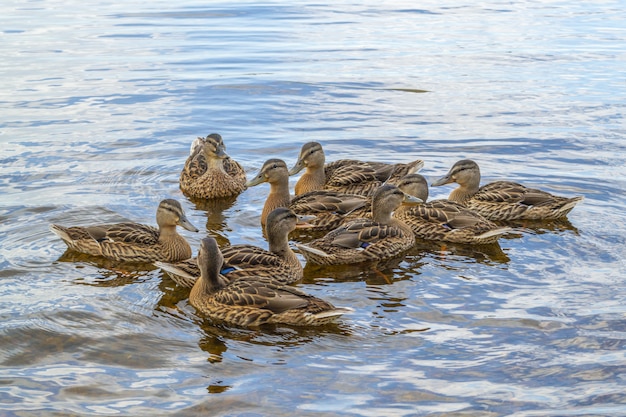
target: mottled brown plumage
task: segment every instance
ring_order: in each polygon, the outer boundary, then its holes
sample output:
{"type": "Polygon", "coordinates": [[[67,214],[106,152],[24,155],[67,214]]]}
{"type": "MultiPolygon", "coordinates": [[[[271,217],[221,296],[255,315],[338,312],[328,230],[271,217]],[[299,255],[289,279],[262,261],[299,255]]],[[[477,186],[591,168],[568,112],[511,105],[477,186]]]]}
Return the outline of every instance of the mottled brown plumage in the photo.
{"type": "Polygon", "coordinates": [[[328,233],[323,237],[306,244],[297,244],[301,252],[308,262],[321,265],[348,264],[386,260],[398,256],[411,247],[415,241],[414,234],[410,227],[399,220],[392,217],[392,212],[402,204],[415,204],[421,201],[415,197],[408,196],[395,186],[390,184],[379,187],[372,197],[372,208],[371,219],[358,219],[350,221],[328,233]]]}
{"type": "Polygon", "coordinates": [[[180,187],[184,194],[190,197],[205,199],[235,197],[245,190],[246,175],[241,165],[227,155],[225,151],[225,147],[221,135],[213,133],[204,138],[197,138],[192,147],[191,153],[186,161],[179,179],[180,187]]]}
{"type": "MultiPolygon", "coordinates": [[[[225,259],[224,266],[220,272],[225,277],[230,280],[246,276],[268,276],[280,282],[287,284],[301,280],[303,276],[303,269],[300,261],[289,245],[288,234],[298,227],[308,227],[306,223],[300,222],[297,215],[287,208],[278,208],[270,213],[266,227],[266,233],[269,246],[269,251],[253,245],[244,244],[229,246],[222,249],[222,254],[225,259]]],[[[177,263],[158,262],[154,264],[166,271],[179,286],[191,288],[195,283],[200,274],[196,258],[192,258],[177,263]]]]}
{"type": "Polygon", "coordinates": [[[379,187],[387,181],[393,182],[403,176],[417,171],[423,167],[423,160],[418,160],[405,164],[400,163],[394,164],[389,164],[378,162],[368,162],[348,159],[344,159],[325,164],[325,156],[322,146],[317,142],[310,142],[303,145],[298,160],[289,172],[291,176],[306,168],[306,172],[299,179],[295,187],[295,195],[303,194],[310,191],[326,189],[345,193],[369,196],[379,187]]]}
{"type": "Polygon", "coordinates": [[[473,160],[461,160],[454,164],[447,174],[434,182],[433,187],[455,182],[460,185],[449,195],[449,200],[457,202],[487,218],[492,221],[526,219],[538,220],[545,219],[554,219],[566,216],[583,198],[582,196],[570,198],[557,196],[541,190],[530,188],[514,182],[506,181],[496,181],[480,187],[480,171],[478,165],[473,160]]]}
{"type": "Polygon", "coordinates": [[[156,215],[158,228],[142,224],[130,222],[89,226],[66,227],[54,224],[50,226],[52,232],[56,234],[73,250],[95,256],[102,256],[113,260],[135,262],[151,262],[158,261],[175,262],[190,258],[192,254],[190,246],[184,238],[177,233],[176,229],[177,225],[194,232],[198,231],[187,219],[180,203],[176,200],[166,199],[159,204],[156,215]]]}
{"type": "Polygon", "coordinates": [[[267,216],[271,211],[278,207],[288,207],[297,214],[307,216],[316,216],[308,220],[311,225],[310,231],[328,231],[333,229],[343,222],[352,219],[366,216],[370,209],[370,201],[368,197],[328,190],[320,190],[308,192],[291,199],[289,188],[289,174],[287,166],[283,160],[277,159],[271,159],[266,161],[257,175],[245,185],[249,187],[266,182],[270,183],[270,191],[263,208],[261,216],[261,223],[265,224],[267,216]]]}
{"type": "Polygon", "coordinates": [[[240,278],[233,281],[228,281],[221,278],[219,273],[222,268],[223,258],[214,238],[209,237],[202,240],[198,258],[198,266],[202,274],[192,288],[189,299],[190,303],[201,313],[213,320],[225,322],[239,326],[257,326],[265,324],[280,323],[295,325],[323,325],[352,310],[348,308],[336,307],[323,300],[300,291],[267,276],[240,278]]]}
{"type": "Polygon", "coordinates": [[[495,243],[504,234],[512,230],[510,228],[500,226],[458,203],[447,200],[437,200],[426,202],[428,198],[428,185],[426,179],[421,174],[413,174],[403,177],[396,185],[404,192],[419,198],[426,203],[410,206],[402,206],[394,212],[394,217],[411,227],[417,238],[463,244],[488,244],[495,243]]]}

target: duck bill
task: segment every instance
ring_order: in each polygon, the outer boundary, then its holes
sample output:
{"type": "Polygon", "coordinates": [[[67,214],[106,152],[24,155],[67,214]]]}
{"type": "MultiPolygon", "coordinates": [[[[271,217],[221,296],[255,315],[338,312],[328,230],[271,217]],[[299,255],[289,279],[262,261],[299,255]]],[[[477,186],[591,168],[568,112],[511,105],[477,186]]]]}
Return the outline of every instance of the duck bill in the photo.
{"type": "Polygon", "coordinates": [[[298,173],[303,169],[305,168],[304,162],[302,159],[298,159],[298,160],[294,166],[289,170],[289,176],[294,175],[298,173]]]}
{"type": "Polygon", "coordinates": [[[246,187],[252,187],[263,183],[267,181],[266,177],[261,173],[259,173],[256,177],[251,180],[246,182],[246,187]]]}
{"type": "Polygon", "coordinates": [[[296,225],[296,229],[302,229],[311,228],[315,226],[310,222],[314,221],[317,217],[313,215],[298,215],[297,217],[298,219],[296,225]]]}
{"type": "Polygon", "coordinates": [[[402,205],[409,206],[413,206],[418,204],[423,203],[423,200],[417,197],[406,194],[405,195],[403,202],[402,200],[402,205]]]}
{"type": "Polygon", "coordinates": [[[431,185],[432,186],[440,186],[454,182],[453,178],[448,174],[446,174],[446,175],[434,181],[431,185]]]}
{"type": "Polygon", "coordinates": [[[179,225],[185,229],[194,232],[198,232],[199,230],[184,216],[183,216],[179,218],[178,225],[179,225]]]}
{"type": "Polygon", "coordinates": [[[218,158],[223,159],[225,159],[229,157],[227,153],[225,152],[225,148],[222,146],[221,146],[216,149],[215,154],[218,158]]]}

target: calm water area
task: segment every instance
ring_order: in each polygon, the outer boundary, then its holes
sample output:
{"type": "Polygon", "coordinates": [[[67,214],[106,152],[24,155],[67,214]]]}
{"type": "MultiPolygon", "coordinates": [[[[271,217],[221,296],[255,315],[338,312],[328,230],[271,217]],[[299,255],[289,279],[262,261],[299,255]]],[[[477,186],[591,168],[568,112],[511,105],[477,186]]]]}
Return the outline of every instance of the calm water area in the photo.
{"type": "MultiPolygon", "coordinates": [[[[626,199],[626,1],[435,1],[239,2],[193,1],[4,0],[0,12],[0,416],[626,416],[626,199]],[[248,243],[266,247],[259,219],[269,185],[254,186],[229,203],[193,202],[181,193],[177,181],[193,139],[214,132],[222,134],[229,155],[241,163],[251,179],[268,157],[282,158],[292,167],[304,142],[322,142],[328,161],[343,158],[406,162],[419,158],[425,162],[421,173],[431,181],[443,175],[455,161],[469,157],[480,164],[484,183],[505,178],[565,196],[583,195],[586,199],[561,221],[514,223],[515,230],[494,246],[480,248],[420,242],[396,263],[375,267],[306,268],[300,289],[355,311],[321,328],[280,326],[250,329],[211,324],[187,302],[188,291],[177,287],[166,273],[149,265],[138,267],[66,252],[66,245],[49,231],[49,224],[82,225],[130,220],[155,225],[155,208],[163,198],[177,198],[200,233],[179,230],[196,252],[204,235],[215,236],[220,244],[248,243]]],[[[446,198],[452,186],[430,188],[431,198],[446,198]]]]}

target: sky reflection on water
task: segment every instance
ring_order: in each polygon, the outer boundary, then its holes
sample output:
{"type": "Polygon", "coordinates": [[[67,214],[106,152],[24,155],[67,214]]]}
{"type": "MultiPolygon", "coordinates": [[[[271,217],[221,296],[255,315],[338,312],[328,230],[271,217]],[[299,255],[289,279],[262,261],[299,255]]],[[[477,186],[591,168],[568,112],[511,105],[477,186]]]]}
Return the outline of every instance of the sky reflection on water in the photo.
{"type": "MultiPolygon", "coordinates": [[[[46,0],[34,3],[6,2],[0,7],[3,18],[0,71],[0,260],[1,272],[0,410],[8,415],[294,415],[397,416],[478,415],[492,416],[621,415],[625,398],[623,391],[626,252],[623,201],[626,184],[624,130],[624,15],[619,1],[589,3],[423,3],[417,8],[413,2],[312,4],[195,2],[109,3],[103,1],[54,3],[46,0]],[[274,327],[261,331],[216,326],[203,320],[186,301],[188,291],[176,287],[168,276],[156,268],[118,265],[65,252],[65,245],[47,230],[50,223],[83,224],[129,220],[153,224],[155,209],[161,198],[177,198],[201,233],[181,232],[195,249],[206,232],[217,237],[219,243],[267,245],[258,226],[268,184],[250,189],[233,201],[220,204],[189,201],[178,189],[178,177],[193,138],[221,132],[229,152],[252,176],[270,156],[293,164],[303,143],[313,140],[323,143],[328,160],[347,158],[404,161],[425,159],[423,173],[430,181],[445,173],[458,158],[479,160],[484,182],[506,178],[564,195],[584,195],[586,200],[563,221],[515,224],[516,232],[491,248],[467,248],[422,241],[402,259],[378,269],[306,267],[301,289],[356,311],[337,324],[317,329],[274,327]]],[[[446,198],[451,188],[437,187],[430,198],[446,198]]]]}

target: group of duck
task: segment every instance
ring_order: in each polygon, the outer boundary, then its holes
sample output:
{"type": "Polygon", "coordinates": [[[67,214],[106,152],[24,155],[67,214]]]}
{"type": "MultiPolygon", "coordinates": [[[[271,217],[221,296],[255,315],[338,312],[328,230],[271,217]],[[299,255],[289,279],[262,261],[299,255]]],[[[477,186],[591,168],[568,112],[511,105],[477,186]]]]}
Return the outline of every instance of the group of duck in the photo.
{"type": "Polygon", "coordinates": [[[250,187],[269,182],[270,189],[261,214],[261,223],[270,248],[265,249],[252,245],[233,245],[220,248],[213,237],[202,238],[197,257],[193,259],[191,246],[177,231],[177,226],[196,232],[177,200],[165,199],[158,206],[156,216],[158,228],[133,222],[85,226],[66,227],[52,224],[50,229],[61,238],[71,250],[124,262],[150,262],[166,271],[179,286],[190,288],[189,302],[201,313],[214,320],[241,326],[256,326],[268,323],[284,323],[294,325],[322,325],[353,309],[334,306],[330,303],[301,291],[292,284],[303,278],[303,266],[289,244],[289,234],[297,228],[326,234],[307,242],[295,244],[308,263],[327,265],[377,262],[399,257],[421,239],[464,244],[491,244],[512,230],[502,222],[524,219],[540,220],[561,218],[567,215],[583,197],[563,197],[508,181],[493,182],[481,187],[479,166],[473,160],[462,160],[454,164],[447,174],[433,182],[432,186],[458,183],[448,198],[428,202],[428,183],[422,175],[415,173],[423,167],[422,159],[407,163],[386,163],[344,159],[326,163],[322,145],[314,141],[303,145],[297,161],[290,170],[282,159],[268,159],[255,177],[249,180],[242,166],[227,155],[222,137],[217,133],[195,140],[180,176],[180,188],[187,197],[198,199],[216,199],[236,197],[250,187]],[[295,197],[290,194],[289,177],[305,170],[295,185],[295,197]]]}

